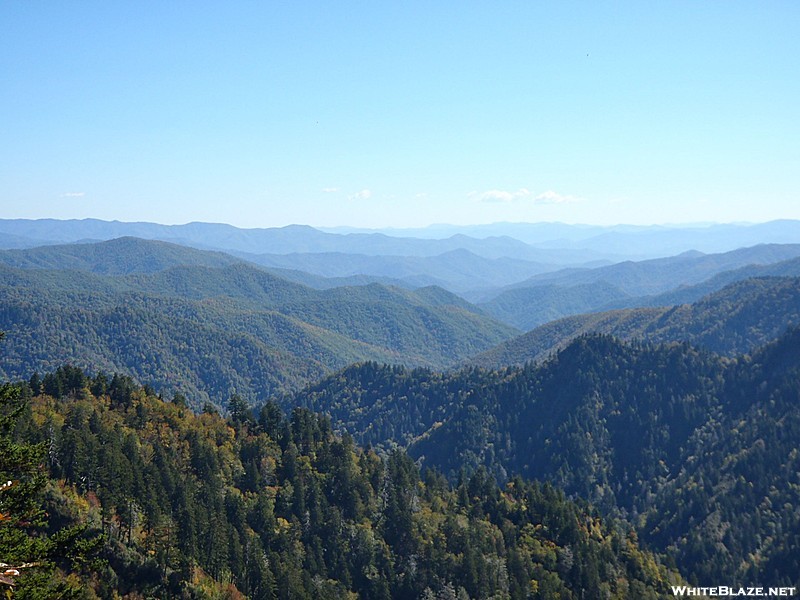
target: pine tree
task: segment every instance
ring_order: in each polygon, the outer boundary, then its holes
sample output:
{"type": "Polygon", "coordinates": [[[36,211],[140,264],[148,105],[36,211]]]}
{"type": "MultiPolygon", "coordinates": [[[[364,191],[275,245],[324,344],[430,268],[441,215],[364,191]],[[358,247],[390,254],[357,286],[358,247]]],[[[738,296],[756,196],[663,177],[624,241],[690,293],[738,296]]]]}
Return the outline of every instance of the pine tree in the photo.
{"type": "Polygon", "coordinates": [[[77,526],[63,529],[49,536],[45,534],[46,516],[41,507],[41,496],[48,479],[44,468],[46,449],[43,443],[34,445],[18,443],[13,438],[15,426],[25,406],[18,388],[6,383],[0,389],[0,489],[0,588],[8,598],[45,600],[51,598],[80,598],[83,594],[80,586],[67,581],[57,572],[57,568],[77,568],[86,564],[91,554],[99,549],[101,538],[85,538],[85,527],[77,526]]]}

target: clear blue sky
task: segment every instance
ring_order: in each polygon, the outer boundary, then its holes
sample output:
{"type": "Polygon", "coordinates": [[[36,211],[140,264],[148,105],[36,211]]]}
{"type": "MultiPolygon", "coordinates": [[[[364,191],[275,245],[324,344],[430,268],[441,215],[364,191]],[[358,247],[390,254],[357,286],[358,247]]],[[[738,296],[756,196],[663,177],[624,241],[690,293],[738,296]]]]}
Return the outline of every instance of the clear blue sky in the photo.
{"type": "Polygon", "coordinates": [[[759,221],[800,216],[800,2],[708,1],[682,2],[35,2],[13,1],[0,4],[0,218],[93,218],[181,223],[198,220],[256,227],[287,225],[419,226],[439,222],[469,224],[502,221],[555,221],[605,224],[759,221]]]}

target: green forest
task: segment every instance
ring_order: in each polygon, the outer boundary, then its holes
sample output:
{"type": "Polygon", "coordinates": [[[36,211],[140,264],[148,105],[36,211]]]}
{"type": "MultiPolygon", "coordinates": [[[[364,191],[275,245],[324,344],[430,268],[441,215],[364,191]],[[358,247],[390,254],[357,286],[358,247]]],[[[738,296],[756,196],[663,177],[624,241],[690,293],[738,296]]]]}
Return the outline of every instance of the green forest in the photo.
{"type": "Polygon", "coordinates": [[[285,400],[330,415],[336,431],[350,431],[357,441],[387,451],[401,447],[424,466],[434,468],[455,483],[464,471],[484,470],[501,482],[517,476],[551,483],[571,497],[587,499],[605,515],[626,519],[642,539],[667,555],[692,580],[799,582],[798,533],[800,529],[800,465],[796,442],[800,437],[800,329],[794,329],[752,354],[730,359],[683,344],[659,345],[623,342],[605,335],[582,336],[544,363],[491,371],[473,367],[448,373],[368,363],[351,367],[285,400]]]}
{"type": "Polygon", "coordinates": [[[0,268],[0,398],[0,594],[8,599],[87,598],[140,600],[151,598],[551,599],[672,598],[671,585],[800,585],[800,277],[767,277],[736,280],[691,304],[621,310],[556,320],[522,335],[452,293],[433,287],[411,290],[379,284],[312,289],[222,254],[129,240],[5,253],[0,268]]]}
{"type": "Polygon", "coordinates": [[[211,404],[194,413],[180,392],[167,400],[124,375],[90,374],[70,365],[2,388],[2,428],[0,510],[0,563],[29,565],[14,580],[15,597],[352,598],[594,598],[660,597],[675,583],[768,581],[770,585],[797,585],[799,537],[800,329],[795,329],[751,355],[728,359],[684,345],[629,344],[604,335],[581,337],[544,364],[493,371],[475,368],[448,373],[367,363],[351,367],[295,395],[254,408],[234,394],[225,417],[211,404]]]}
{"type": "Polygon", "coordinates": [[[435,287],[411,291],[377,284],[317,290],[279,278],[251,265],[240,263],[226,266],[174,265],[160,271],[120,274],[58,269],[21,269],[0,264],[0,329],[7,332],[0,376],[6,378],[27,378],[35,371],[51,371],[67,363],[89,370],[125,373],[166,393],[183,392],[197,410],[208,400],[221,405],[235,391],[251,402],[292,390],[354,362],[370,360],[441,368],[487,349],[519,332],[490,318],[460,298],[435,287]]]}
{"type": "Polygon", "coordinates": [[[648,308],[625,309],[578,315],[555,320],[509,340],[469,360],[473,364],[496,368],[539,360],[566,346],[575,337],[591,333],[602,333],[628,340],[645,339],[651,342],[671,342],[684,341],[730,357],[750,352],[780,336],[788,327],[800,325],[800,280],[796,277],[772,277],[754,277],[731,283],[719,290],[701,297],[690,303],[671,302],[648,308]]]}
{"type": "Polygon", "coordinates": [[[11,482],[0,490],[0,560],[9,565],[30,565],[1,580],[13,598],[425,598],[658,598],[682,578],[656,555],[641,548],[635,532],[621,521],[603,518],[589,506],[572,502],[553,486],[513,478],[499,485],[482,468],[452,484],[434,469],[421,470],[409,455],[399,449],[384,455],[357,447],[349,436],[335,435],[328,419],[298,407],[285,416],[274,402],[253,411],[238,397],[232,398],[227,419],[210,407],[195,415],[180,394],[166,401],[124,376],[88,375],[75,367],[64,367],[29,382],[4,385],[0,394],[0,479],[11,482]]]}

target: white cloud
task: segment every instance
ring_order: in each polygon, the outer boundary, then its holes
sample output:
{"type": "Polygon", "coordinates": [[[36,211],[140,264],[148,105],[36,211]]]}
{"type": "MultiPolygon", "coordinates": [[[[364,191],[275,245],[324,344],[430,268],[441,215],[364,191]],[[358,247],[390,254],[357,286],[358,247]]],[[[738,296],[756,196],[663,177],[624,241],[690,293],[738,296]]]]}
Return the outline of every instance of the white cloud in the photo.
{"type": "Polygon", "coordinates": [[[321,191],[324,193],[335,193],[339,191],[339,188],[333,187],[326,187],[328,188],[323,188],[321,191]]]}
{"type": "Polygon", "coordinates": [[[83,197],[85,196],[85,192],[67,192],[62,195],[62,197],[73,198],[78,198],[83,197]]]}
{"type": "Polygon", "coordinates": [[[521,188],[518,190],[513,192],[501,190],[489,190],[482,192],[473,192],[468,195],[476,199],[481,202],[494,203],[506,203],[530,196],[531,192],[525,188],[521,188]]]}
{"type": "Polygon", "coordinates": [[[543,204],[559,204],[578,201],[580,199],[574,196],[566,195],[558,193],[552,190],[548,190],[540,194],[533,198],[534,203],[543,204]]]}
{"type": "Polygon", "coordinates": [[[489,203],[511,203],[521,201],[527,201],[537,204],[559,204],[580,201],[579,197],[559,193],[552,190],[545,191],[534,196],[532,192],[526,188],[521,188],[515,191],[511,191],[494,189],[481,192],[474,191],[468,194],[468,197],[475,199],[480,202],[489,203]]]}
{"type": "Polygon", "coordinates": [[[372,191],[368,189],[364,189],[354,194],[350,195],[349,198],[351,200],[364,200],[369,199],[372,195],[372,191]]]}

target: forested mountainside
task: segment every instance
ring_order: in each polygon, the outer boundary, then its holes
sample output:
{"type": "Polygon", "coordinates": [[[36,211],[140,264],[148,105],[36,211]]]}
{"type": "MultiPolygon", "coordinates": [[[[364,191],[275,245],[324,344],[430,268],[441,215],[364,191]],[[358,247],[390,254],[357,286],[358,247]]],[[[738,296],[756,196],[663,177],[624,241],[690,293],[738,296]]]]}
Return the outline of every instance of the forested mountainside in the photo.
{"type": "Polygon", "coordinates": [[[221,252],[202,251],[175,244],[156,241],[147,241],[132,237],[122,237],[99,243],[85,243],[44,246],[26,249],[8,250],[0,250],[0,263],[13,267],[24,269],[73,270],[110,275],[121,275],[140,272],[147,273],[161,271],[173,266],[184,265],[215,267],[222,267],[242,262],[242,260],[221,252]]]}
{"type": "Polygon", "coordinates": [[[698,284],[690,285],[683,285],[671,291],[648,297],[630,298],[626,300],[614,301],[608,306],[609,309],[635,306],[639,307],[650,306],[669,306],[694,302],[707,295],[719,290],[732,283],[758,277],[800,277],[800,257],[775,263],[762,265],[750,265],[720,273],[698,284]]]}
{"type": "MultiPolygon", "coordinates": [[[[426,288],[413,291],[378,285],[317,290],[282,279],[253,266],[238,262],[227,266],[188,265],[122,275],[103,275],[85,270],[21,269],[0,265],[0,328],[8,332],[0,367],[0,376],[15,378],[53,369],[66,362],[89,369],[124,372],[168,394],[180,389],[196,407],[209,399],[220,404],[235,390],[250,401],[296,388],[322,374],[355,361],[372,360],[442,367],[488,348],[513,335],[516,331],[487,317],[460,298],[440,289],[426,288]]],[[[171,264],[161,253],[147,264],[171,264]]],[[[153,249],[152,242],[136,242],[134,247],[153,249]]]]}
{"type": "Polygon", "coordinates": [[[340,279],[359,277],[369,282],[383,280],[409,287],[441,285],[451,290],[465,290],[477,287],[500,287],[555,268],[538,262],[505,256],[484,257],[465,249],[455,249],[432,256],[376,255],[335,252],[274,254],[256,254],[237,252],[237,257],[221,252],[211,252],[170,243],[129,237],[124,237],[101,242],[45,246],[26,249],[0,250],[0,263],[13,267],[79,270],[103,274],[123,274],[135,272],[154,272],[178,265],[220,267],[240,262],[255,263],[276,274],[288,271],[305,273],[306,278],[340,279]]]}
{"type": "Polygon", "coordinates": [[[682,343],[664,346],[624,343],[607,336],[586,336],[577,339],[544,364],[490,371],[472,367],[450,374],[367,364],[350,367],[287,400],[330,415],[335,429],[352,432],[357,441],[383,448],[404,447],[425,466],[437,468],[455,481],[462,469],[484,468],[502,480],[518,475],[551,482],[571,495],[587,498],[608,514],[622,515],[636,525],[641,538],[669,551],[679,568],[692,579],[707,581],[771,581],[797,584],[800,566],[796,552],[800,495],[797,446],[800,435],[800,329],[795,329],[756,353],[736,359],[722,358],[682,343]]]}
{"type": "MultiPolygon", "coordinates": [[[[60,289],[95,291],[98,286],[104,291],[139,291],[167,296],[199,298],[207,298],[225,295],[252,302],[254,306],[279,307],[284,304],[295,305],[312,301],[319,304],[321,300],[337,293],[321,294],[309,288],[357,287],[353,285],[325,283],[319,277],[308,274],[292,273],[289,277],[310,281],[311,286],[282,277],[289,271],[264,269],[225,253],[204,251],[169,243],[131,238],[120,238],[104,242],[39,247],[30,249],[0,251],[0,264],[25,271],[32,270],[37,273],[16,274],[20,280],[17,286],[45,285],[60,289]],[[86,274],[121,276],[111,278],[91,277],[86,274]]],[[[453,305],[481,314],[480,310],[458,296],[429,286],[417,286],[418,291],[404,297],[432,299],[438,305],[453,305]]],[[[368,277],[353,277],[338,281],[355,281],[362,287],[378,282],[368,277]]],[[[363,292],[373,294],[378,287],[373,287],[363,292]]],[[[5,273],[15,274],[13,270],[5,273]]]]}
{"type": "MultiPolygon", "coordinates": [[[[40,269],[82,271],[107,275],[121,275],[133,273],[152,273],[179,266],[221,267],[244,262],[254,266],[254,262],[248,260],[248,255],[236,256],[217,251],[206,251],[176,244],[130,237],[121,237],[101,242],[90,242],[42,246],[22,249],[0,250],[0,264],[22,269],[40,269]]],[[[296,270],[263,267],[264,271],[286,280],[318,289],[379,283],[410,288],[414,287],[392,278],[357,275],[346,277],[326,277],[296,270]]]]}
{"type": "Polygon", "coordinates": [[[192,414],[181,395],[166,403],[123,376],[88,376],[72,366],[23,383],[0,388],[0,479],[13,481],[0,490],[0,559],[22,567],[21,574],[0,580],[0,590],[15,582],[14,598],[179,598],[325,599],[660,598],[683,579],[639,547],[633,533],[570,501],[549,484],[526,483],[518,477],[498,487],[481,469],[454,486],[431,470],[422,474],[409,456],[398,450],[383,458],[333,434],[328,420],[297,408],[286,418],[272,402],[254,413],[236,398],[227,421],[214,411],[192,414]]]}
{"type": "Polygon", "coordinates": [[[514,286],[520,288],[543,284],[562,284],[575,285],[581,283],[591,283],[604,281],[618,287],[628,294],[641,295],[665,292],[678,286],[701,282],[719,273],[749,265],[762,264],[772,264],[800,257],[800,244],[762,244],[753,247],[741,248],[720,254],[704,254],[697,252],[688,252],[675,256],[636,262],[628,261],[592,269],[566,269],[533,277],[530,281],[514,286]]]}
{"type": "MultiPolygon", "coordinates": [[[[53,554],[52,569],[36,576],[109,598],[113,587],[143,596],[245,594],[252,597],[475,598],[504,597],[636,597],[663,594],[677,577],[637,545],[641,542],[697,585],[715,581],[800,586],[800,512],[800,278],[763,277],[737,282],[690,305],[629,310],[562,319],[496,348],[517,333],[442,288],[403,289],[382,284],[314,290],[228,256],[126,238],[108,243],[0,254],[0,330],[8,331],[0,355],[0,376],[28,382],[3,389],[3,402],[18,393],[27,409],[0,422],[5,444],[45,444],[26,448],[33,465],[46,458],[51,480],[32,479],[28,489],[44,486],[52,535],[69,524],[64,543],[77,544],[73,564],[53,554]],[[92,578],[86,568],[101,531],[105,574],[92,578]],[[439,371],[477,354],[486,366],[439,371]],[[213,406],[229,409],[227,421],[213,406]]],[[[599,281],[573,285],[577,302],[596,294],[599,284],[613,297],[619,289],[599,281]]],[[[34,545],[45,555],[56,548],[46,536],[34,545]]],[[[11,539],[5,520],[0,517],[0,545],[11,539]]],[[[0,515],[10,514],[3,502],[11,493],[0,486],[0,515]]],[[[788,249],[761,248],[772,260],[788,249]]],[[[723,260],[728,264],[756,252],[749,250],[723,260]]],[[[0,482],[10,468],[1,453],[0,482]]]]}
{"type": "Polygon", "coordinates": [[[526,332],[543,324],[569,316],[590,313],[611,304],[632,301],[633,297],[616,286],[605,281],[572,285],[568,284],[557,285],[546,284],[529,287],[512,289],[501,293],[489,301],[477,303],[480,307],[495,318],[526,332]]]}
{"type": "Polygon", "coordinates": [[[611,265],[589,269],[566,269],[537,276],[483,299],[471,296],[470,300],[482,300],[477,304],[489,314],[510,325],[526,331],[553,320],[572,315],[612,309],[674,304],[699,299],[703,294],[716,291],[728,283],[756,275],[799,275],[796,263],[789,263],[800,256],[800,244],[771,245],[764,244],[719,254],[707,255],[691,252],[671,257],[635,262],[627,261],[611,265]],[[758,272],[757,266],[765,267],[764,271],[758,272]],[[766,270],[771,265],[777,266],[774,270],[766,270]]]}
{"type": "Polygon", "coordinates": [[[511,339],[469,360],[470,364],[496,368],[544,359],[576,337],[591,333],[609,334],[625,340],[642,339],[654,342],[687,342],[727,356],[747,353],[777,338],[789,328],[800,324],[800,277],[760,277],[734,283],[691,304],[676,306],[619,310],[569,317],[548,323],[520,336],[511,339]]]}

